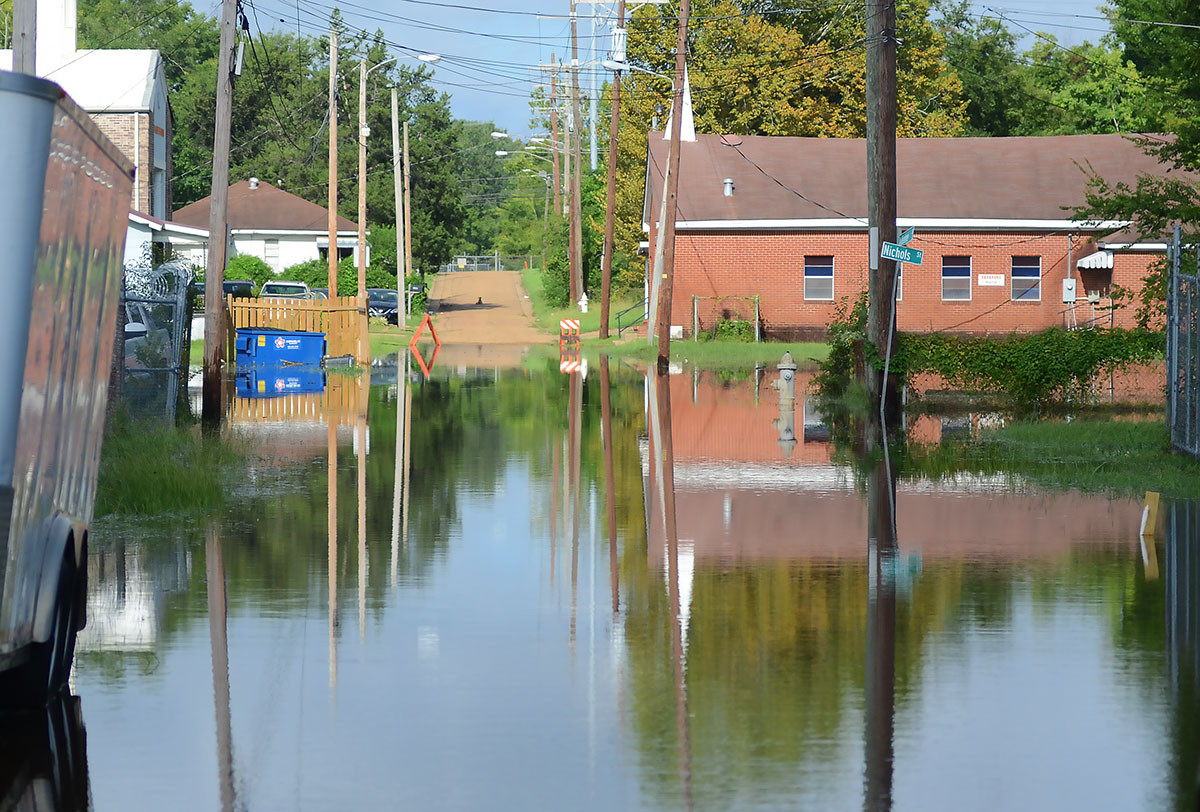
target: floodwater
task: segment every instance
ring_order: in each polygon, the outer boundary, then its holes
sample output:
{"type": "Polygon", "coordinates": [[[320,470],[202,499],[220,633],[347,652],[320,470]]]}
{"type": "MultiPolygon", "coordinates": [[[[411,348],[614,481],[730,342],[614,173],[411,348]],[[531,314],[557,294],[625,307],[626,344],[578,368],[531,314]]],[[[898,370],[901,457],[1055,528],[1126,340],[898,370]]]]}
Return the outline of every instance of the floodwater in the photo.
{"type": "MultiPolygon", "coordinates": [[[[843,463],[800,378],[794,401],[773,386],[777,372],[676,374],[661,382],[626,364],[565,376],[557,368],[504,370],[434,367],[430,378],[393,360],[375,370],[369,389],[333,375],[324,397],[236,401],[231,429],[267,455],[242,476],[229,509],[209,523],[100,524],[91,540],[89,627],[78,648],[72,725],[86,731],[86,761],[77,734],[67,751],[75,784],[43,809],[150,810],[590,810],[765,809],[1030,810],[1195,808],[1200,753],[1200,505],[1165,504],[1157,538],[1140,540],[1141,502],[1035,491],[1014,478],[961,475],[937,482],[900,479],[895,490],[895,544],[889,543],[886,471],[843,463]]],[[[916,427],[930,438],[961,429],[962,420],[916,427]]]]}

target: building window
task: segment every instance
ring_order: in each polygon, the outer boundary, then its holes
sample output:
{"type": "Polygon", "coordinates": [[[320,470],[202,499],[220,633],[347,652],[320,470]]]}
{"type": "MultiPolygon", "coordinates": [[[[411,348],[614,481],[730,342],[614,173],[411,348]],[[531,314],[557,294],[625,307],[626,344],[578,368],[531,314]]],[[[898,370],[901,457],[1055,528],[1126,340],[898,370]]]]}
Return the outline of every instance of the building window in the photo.
{"type": "Polygon", "coordinates": [[[804,262],[804,299],[809,300],[821,300],[830,301],[834,299],[833,256],[806,256],[804,262]]]}
{"type": "Polygon", "coordinates": [[[1012,261],[1011,284],[1011,296],[1013,301],[1040,301],[1041,257],[1037,256],[1013,256],[1012,261]]]}
{"type": "Polygon", "coordinates": [[[942,301],[969,301],[971,297],[971,258],[967,256],[943,256],[942,261],[942,301]]]}
{"type": "MultiPolygon", "coordinates": [[[[353,256],[354,252],[354,247],[344,247],[339,245],[337,249],[337,256],[339,261],[353,256]]],[[[319,258],[325,260],[328,258],[328,246],[319,246],[318,249],[319,258]]]]}
{"type": "Polygon", "coordinates": [[[267,238],[264,242],[264,260],[274,273],[280,273],[279,260],[279,240],[274,238],[267,238]]]}

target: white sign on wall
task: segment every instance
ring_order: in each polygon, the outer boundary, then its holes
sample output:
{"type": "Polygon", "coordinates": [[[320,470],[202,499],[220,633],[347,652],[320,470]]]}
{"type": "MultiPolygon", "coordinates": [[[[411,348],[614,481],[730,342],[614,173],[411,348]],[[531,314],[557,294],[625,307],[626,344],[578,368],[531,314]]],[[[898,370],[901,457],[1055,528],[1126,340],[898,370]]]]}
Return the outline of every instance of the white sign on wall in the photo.
{"type": "Polygon", "coordinates": [[[990,274],[982,273],[978,275],[978,285],[981,287],[1003,287],[1005,284],[1005,274],[990,274]]]}

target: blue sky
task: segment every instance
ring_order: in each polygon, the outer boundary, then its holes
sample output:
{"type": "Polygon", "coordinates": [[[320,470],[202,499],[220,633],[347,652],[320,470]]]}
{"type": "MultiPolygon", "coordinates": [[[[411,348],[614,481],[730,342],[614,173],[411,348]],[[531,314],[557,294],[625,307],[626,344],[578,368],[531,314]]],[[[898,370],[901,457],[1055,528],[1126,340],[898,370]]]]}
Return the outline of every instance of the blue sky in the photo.
{"type": "MultiPolygon", "coordinates": [[[[437,87],[451,94],[453,113],[460,118],[491,121],[515,134],[529,134],[529,94],[539,74],[531,68],[552,58],[569,59],[568,0],[356,0],[352,4],[336,0],[258,0],[257,8],[279,20],[274,25],[293,24],[299,16],[304,33],[318,33],[335,3],[351,26],[372,30],[379,27],[396,52],[409,54],[434,53],[444,56],[434,69],[437,87]],[[496,13],[482,12],[478,8],[496,9],[496,13]],[[448,7],[457,4],[477,9],[448,7]]],[[[983,14],[1008,16],[1010,29],[1021,38],[1021,47],[1028,47],[1037,40],[1020,27],[1052,33],[1066,46],[1100,38],[1107,29],[1106,21],[1096,18],[1103,0],[1008,0],[996,3],[971,1],[972,10],[983,14]]],[[[595,6],[579,3],[580,62],[587,61],[591,39],[588,15],[595,6]]],[[[597,58],[603,59],[608,47],[607,25],[597,26],[597,58]]]]}

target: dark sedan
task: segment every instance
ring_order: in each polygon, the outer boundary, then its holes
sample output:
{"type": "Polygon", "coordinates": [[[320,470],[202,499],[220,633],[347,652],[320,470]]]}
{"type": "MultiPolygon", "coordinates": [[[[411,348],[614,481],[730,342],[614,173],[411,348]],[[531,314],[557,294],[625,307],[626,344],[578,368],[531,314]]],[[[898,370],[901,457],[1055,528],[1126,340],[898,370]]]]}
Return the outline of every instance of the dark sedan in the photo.
{"type": "Polygon", "coordinates": [[[396,290],[383,288],[368,288],[368,314],[373,317],[383,317],[391,324],[398,324],[398,296],[396,290]]]}

